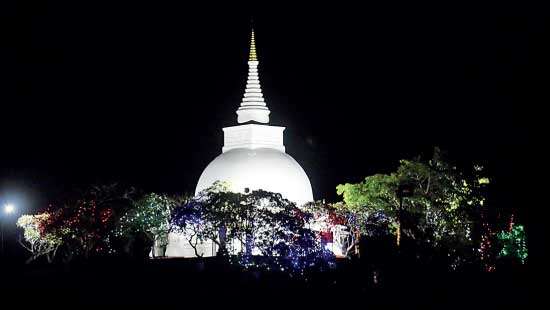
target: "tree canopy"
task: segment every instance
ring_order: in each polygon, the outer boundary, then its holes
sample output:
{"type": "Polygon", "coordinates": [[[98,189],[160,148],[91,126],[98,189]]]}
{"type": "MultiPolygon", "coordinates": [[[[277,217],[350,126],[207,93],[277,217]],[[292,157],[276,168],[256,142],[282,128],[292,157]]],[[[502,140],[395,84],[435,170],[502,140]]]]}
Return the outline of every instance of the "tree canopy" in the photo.
{"type": "Polygon", "coordinates": [[[423,161],[419,158],[412,160],[401,160],[396,171],[388,174],[378,174],[366,177],[363,182],[352,184],[348,183],[337,186],[337,193],[343,197],[341,208],[365,220],[359,222],[359,227],[364,233],[368,233],[369,227],[375,221],[386,220],[389,231],[396,236],[398,245],[401,235],[409,241],[452,252],[457,259],[473,255],[471,244],[474,227],[485,202],[483,188],[488,182],[488,178],[480,176],[483,168],[476,166],[470,176],[465,176],[455,167],[443,160],[437,148],[431,160],[423,161]],[[410,192],[404,196],[400,195],[400,187],[404,185],[410,186],[410,192]]]}
{"type": "Polygon", "coordinates": [[[129,210],[120,217],[116,228],[116,232],[118,236],[130,235],[138,233],[143,233],[152,241],[157,241],[158,243],[166,245],[168,242],[167,235],[170,230],[170,219],[172,210],[177,204],[176,199],[170,196],[161,194],[151,193],[137,200],[129,210]]]}
{"type": "Polygon", "coordinates": [[[209,240],[218,245],[219,249],[218,254],[247,268],[274,269],[285,270],[294,273],[302,273],[309,268],[328,267],[333,256],[322,245],[318,234],[307,227],[311,214],[299,208],[293,203],[283,198],[280,194],[259,190],[246,193],[235,193],[227,191],[223,183],[216,183],[211,187],[202,192],[194,199],[174,210],[172,221],[174,227],[187,235],[190,243],[195,249],[195,253],[200,256],[196,248],[199,243],[209,240]]]}

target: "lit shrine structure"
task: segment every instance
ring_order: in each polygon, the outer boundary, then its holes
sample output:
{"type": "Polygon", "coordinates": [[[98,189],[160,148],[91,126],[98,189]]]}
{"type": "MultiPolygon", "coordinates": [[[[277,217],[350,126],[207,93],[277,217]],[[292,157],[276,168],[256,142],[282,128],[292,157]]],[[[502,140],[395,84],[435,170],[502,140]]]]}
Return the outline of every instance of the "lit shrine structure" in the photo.
{"type": "MultiPolygon", "coordinates": [[[[259,62],[256,50],[254,31],[251,32],[250,47],[248,63],[248,76],[242,100],[236,112],[238,125],[223,128],[224,136],[224,143],[221,154],[214,159],[202,172],[195,190],[196,195],[208,188],[216,181],[225,182],[233,192],[245,192],[260,189],[281,194],[285,198],[300,206],[307,202],[313,201],[312,188],[308,177],[303,169],[291,156],[286,153],[283,137],[284,127],[269,125],[269,119],[270,111],[266,104],[261,87],[258,69],[259,62]]],[[[185,233],[170,233],[168,245],[166,249],[166,257],[196,257],[195,250],[190,244],[185,233]]],[[[197,245],[197,250],[202,257],[215,256],[218,248],[215,243],[208,241],[197,245]]],[[[331,242],[330,246],[337,256],[339,247],[334,247],[331,242]]],[[[338,236],[339,232],[334,232],[334,237],[338,236]]]]}

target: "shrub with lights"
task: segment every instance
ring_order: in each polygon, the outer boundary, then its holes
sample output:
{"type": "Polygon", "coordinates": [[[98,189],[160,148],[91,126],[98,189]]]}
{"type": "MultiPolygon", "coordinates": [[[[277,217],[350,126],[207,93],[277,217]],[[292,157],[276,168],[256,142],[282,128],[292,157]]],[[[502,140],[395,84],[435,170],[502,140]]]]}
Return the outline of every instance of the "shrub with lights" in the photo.
{"type": "Polygon", "coordinates": [[[216,183],[210,188],[204,191],[194,199],[174,210],[172,220],[173,227],[188,236],[190,243],[195,249],[195,253],[200,256],[195,247],[201,242],[211,241],[219,247],[218,255],[247,269],[283,271],[292,274],[298,274],[302,275],[308,270],[330,268],[333,263],[333,255],[322,247],[320,235],[306,226],[312,214],[299,209],[294,203],[282,198],[280,194],[273,193],[260,190],[242,194],[227,191],[223,183],[216,183]]]}
{"type": "Polygon", "coordinates": [[[497,235],[499,242],[500,240],[501,248],[499,255],[500,258],[508,258],[516,261],[522,264],[526,263],[528,255],[526,238],[524,226],[522,225],[515,225],[514,226],[512,222],[508,231],[502,231],[497,235]]]}
{"type": "Polygon", "coordinates": [[[110,254],[114,253],[111,243],[110,233],[114,223],[114,210],[110,207],[99,207],[96,200],[80,200],[66,205],[62,208],[51,212],[51,215],[44,224],[43,229],[45,235],[51,234],[61,236],[62,239],[63,259],[68,260],[78,257],[87,259],[92,256],[110,254]]]}
{"type": "Polygon", "coordinates": [[[34,261],[40,257],[44,257],[51,263],[63,241],[63,235],[69,232],[67,230],[58,234],[51,231],[46,232],[44,228],[50,217],[50,213],[45,212],[35,215],[22,215],[17,221],[17,226],[23,229],[23,236],[19,239],[19,243],[27,250],[31,253],[31,257],[26,261],[29,262],[34,261]]]}
{"type": "Polygon", "coordinates": [[[115,230],[118,237],[124,237],[133,236],[140,233],[144,234],[154,246],[153,246],[152,256],[164,256],[168,240],[168,234],[170,231],[170,219],[172,210],[176,205],[176,200],[168,195],[162,195],[151,193],[136,201],[131,209],[128,210],[120,219],[115,230]]]}
{"type": "Polygon", "coordinates": [[[46,210],[35,215],[24,215],[18,220],[19,226],[24,230],[22,243],[32,254],[30,261],[44,255],[50,263],[56,256],[65,261],[69,261],[75,258],[82,258],[86,259],[95,256],[113,255],[116,251],[113,245],[113,231],[119,215],[132,206],[134,190],[122,188],[115,184],[102,186],[92,186],[83,192],[79,192],[62,202],[61,207],[49,206],[46,210]]]}

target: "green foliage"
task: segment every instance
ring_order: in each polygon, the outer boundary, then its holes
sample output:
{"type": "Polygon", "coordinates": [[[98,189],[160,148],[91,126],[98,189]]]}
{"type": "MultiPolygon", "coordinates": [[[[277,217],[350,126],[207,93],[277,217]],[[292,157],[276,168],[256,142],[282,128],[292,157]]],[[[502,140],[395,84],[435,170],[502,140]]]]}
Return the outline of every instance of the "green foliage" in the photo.
{"type": "Polygon", "coordinates": [[[156,240],[162,244],[166,245],[168,241],[166,236],[170,230],[170,217],[172,210],[176,205],[176,200],[166,195],[162,195],[151,193],[136,201],[131,209],[128,210],[120,219],[116,228],[116,233],[118,236],[131,235],[143,232],[152,240],[156,240]]]}
{"type": "Polygon", "coordinates": [[[343,195],[343,199],[349,209],[353,211],[362,212],[364,207],[370,210],[383,210],[387,212],[394,212],[398,205],[398,201],[395,194],[398,184],[398,177],[394,174],[387,175],[379,174],[366,177],[363,183],[353,184],[346,183],[346,184],[337,186],[337,195],[343,195]]]}
{"type": "Polygon", "coordinates": [[[394,233],[397,219],[397,213],[399,206],[399,201],[395,193],[399,184],[398,176],[394,173],[388,175],[378,174],[366,177],[362,183],[352,184],[347,183],[342,185],[337,185],[337,194],[343,196],[344,204],[337,205],[337,210],[350,212],[356,216],[365,220],[358,222],[359,228],[364,234],[368,234],[366,227],[368,224],[367,219],[376,213],[380,212],[386,215],[390,220],[390,228],[394,233]]]}
{"type": "Polygon", "coordinates": [[[499,255],[501,257],[509,257],[513,259],[516,259],[524,265],[527,260],[528,254],[526,238],[525,230],[523,225],[514,225],[510,231],[503,231],[498,234],[497,237],[500,242],[502,246],[499,255]]]}
{"type": "Polygon", "coordinates": [[[364,220],[360,223],[362,234],[368,234],[368,228],[373,220],[385,219],[390,232],[396,234],[400,226],[403,237],[418,243],[426,244],[432,247],[444,249],[454,253],[457,258],[459,250],[464,255],[471,255],[472,251],[467,249],[472,243],[472,233],[474,221],[484,202],[484,195],[482,187],[488,184],[489,180],[478,176],[482,171],[482,167],[476,166],[474,176],[466,177],[459,173],[456,168],[441,159],[440,152],[436,148],[433,158],[426,163],[419,159],[409,160],[401,160],[396,172],[388,174],[378,174],[366,177],[364,181],[356,184],[345,184],[337,186],[337,193],[343,197],[344,204],[340,207],[364,220]],[[400,214],[400,199],[397,192],[401,184],[411,185],[413,190],[410,196],[403,197],[400,214]],[[376,214],[382,214],[382,217],[372,217],[376,214]]]}

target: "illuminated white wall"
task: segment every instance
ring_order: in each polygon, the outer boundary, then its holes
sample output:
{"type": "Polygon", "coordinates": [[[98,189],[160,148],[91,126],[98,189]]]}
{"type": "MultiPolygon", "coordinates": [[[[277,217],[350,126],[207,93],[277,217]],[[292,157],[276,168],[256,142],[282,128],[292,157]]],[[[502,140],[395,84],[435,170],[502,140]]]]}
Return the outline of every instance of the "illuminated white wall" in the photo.
{"type": "Polygon", "coordinates": [[[285,152],[285,149],[283,141],[283,133],[285,129],[284,127],[276,126],[271,126],[255,124],[247,124],[223,128],[224,136],[224,145],[221,152],[226,152],[232,149],[239,148],[257,149],[258,148],[270,148],[285,152]]]}
{"type": "MultiPolygon", "coordinates": [[[[191,245],[188,241],[191,235],[189,232],[178,233],[176,232],[170,232],[169,235],[169,241],[167,246],[165,255],[168,257],[196,257],[195,251],[191,245]]],[[[210,257],[215,256],[217,251],[217,247],[215,243],[210,240],[205,241],[197,243],[197,250],[199,254],[203,257],[210,257]]]]}

